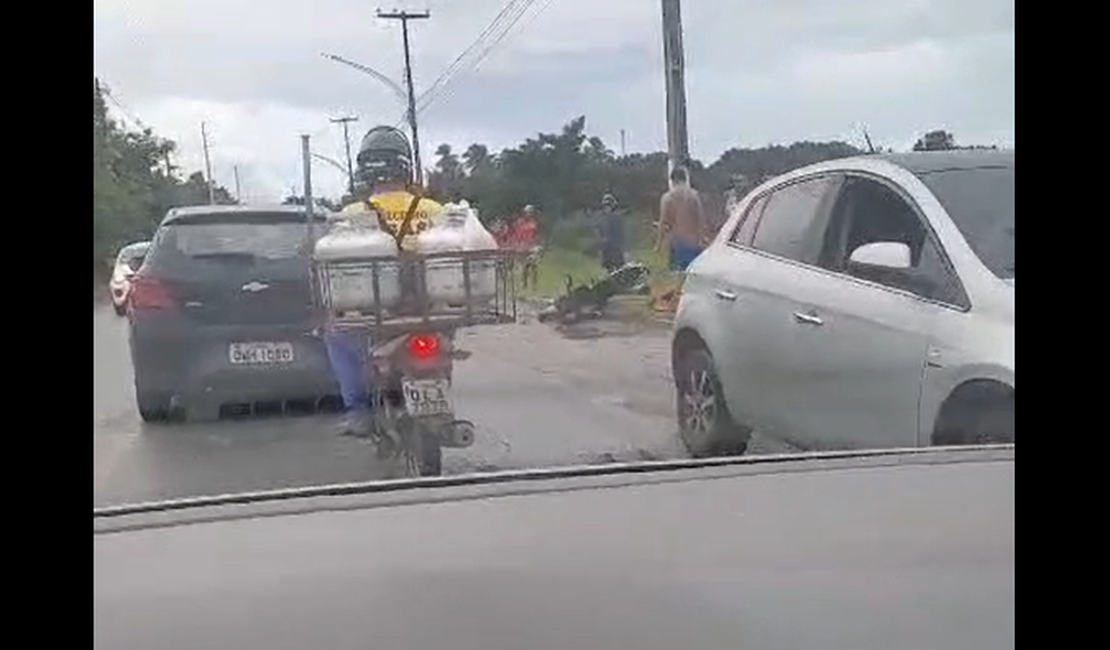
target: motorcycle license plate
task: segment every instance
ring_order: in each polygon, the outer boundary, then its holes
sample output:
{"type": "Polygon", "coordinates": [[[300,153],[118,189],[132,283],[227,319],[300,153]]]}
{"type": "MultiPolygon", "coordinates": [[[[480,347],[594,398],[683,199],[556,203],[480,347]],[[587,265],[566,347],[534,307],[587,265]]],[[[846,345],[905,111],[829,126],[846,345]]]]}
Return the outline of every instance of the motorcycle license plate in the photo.
{"type": "Polygon", "coordinates": [[[407,412],[412,416],[419,417],[449,415],[453,413],[453,408],[450,395],[450,382],[445,379],[406,379],[402,381],[402,388],[404,393],[407,412]]]}

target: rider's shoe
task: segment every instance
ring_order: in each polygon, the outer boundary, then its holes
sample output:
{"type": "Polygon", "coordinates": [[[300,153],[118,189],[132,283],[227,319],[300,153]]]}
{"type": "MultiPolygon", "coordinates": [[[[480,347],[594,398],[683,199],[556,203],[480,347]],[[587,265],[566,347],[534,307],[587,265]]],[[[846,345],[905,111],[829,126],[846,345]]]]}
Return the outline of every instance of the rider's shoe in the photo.
{"type": "Polygon", "coordinates": [[[370,437],[372,434],[372,421],[369,411],[358,410],[360,411],[349,411],[344,413],[337,424],[337,432],[339,436],[362,437],[370,437]]]}

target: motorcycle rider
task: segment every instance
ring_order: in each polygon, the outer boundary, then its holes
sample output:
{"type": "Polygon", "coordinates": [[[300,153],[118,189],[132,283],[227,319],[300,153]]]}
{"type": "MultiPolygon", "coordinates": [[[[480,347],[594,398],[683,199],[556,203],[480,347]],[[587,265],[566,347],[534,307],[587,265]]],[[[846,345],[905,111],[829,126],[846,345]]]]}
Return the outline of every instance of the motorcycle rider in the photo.
{"type": "MultiPolygon", "coordinates": [[[[350,203],[340,210],[337,220],[352,223],[364,218],[374,218],[397,237],[413,202],[418,201],[407,232],[400,243],[402,249],[411,250],[417,234],[428,227],[431,219],[442,207],[437,201],[417,196],[420,190],[412,186],[413,176],[412,150],[407,137],[398,128],[382,125],[370,129],[362,139],[357,156],[354,177],[355,195],[350,203]]],[[[367,418],[372,407],[366,369],[369,350],[369,338],[367,333],[324,326],[324,339],[333,375],[340,387],[344,413],[340,426],[340,433],[356,433],[368,428],[367,418]]]]}

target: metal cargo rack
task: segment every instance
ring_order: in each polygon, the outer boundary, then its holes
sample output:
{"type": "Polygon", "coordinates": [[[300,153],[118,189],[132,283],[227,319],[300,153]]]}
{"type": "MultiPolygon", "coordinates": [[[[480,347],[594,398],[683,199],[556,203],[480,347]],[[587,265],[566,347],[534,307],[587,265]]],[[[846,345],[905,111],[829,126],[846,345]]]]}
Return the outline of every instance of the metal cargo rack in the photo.
{"type": "Polygon", "coordinates": [[[424,254],[402,252],[398,257],[374,259],[339,259],[313,263],[315,296],[330,325],[337,328],[365,331],[375,338],[384,339],[418,330],[447,331],[482,325],[508,324],[517,322],[517,292],[515,276],[515,255],[509,250],[482,250],[424,254]],[[372,295],[367,296],[366,303],[374,307],[369,311],[339,311],[333,307],[330,278],[333,273],[352,271],[368,274],[372,279],[372,295]],[[427,296],[426,269],[429,262],[449,263],[454,262],[460,265],[466,291],[464,302],[457,304],[435,303],[427,296]],[[380,279],[386,267],[399,266],[402,289],[400,304],[396,309],[386,309],[381,302],[380,279]],[[495,267],[495,295],[487,301],[471,298],[471,274],[487,265],[495,267]]]}

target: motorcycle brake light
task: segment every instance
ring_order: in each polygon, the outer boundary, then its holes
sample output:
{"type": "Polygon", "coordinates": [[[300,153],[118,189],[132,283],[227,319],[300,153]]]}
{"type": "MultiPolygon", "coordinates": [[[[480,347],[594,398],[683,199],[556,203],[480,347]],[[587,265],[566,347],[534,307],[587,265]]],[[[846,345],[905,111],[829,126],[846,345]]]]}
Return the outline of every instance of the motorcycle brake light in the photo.
{"type": "Polygon", "coordinates": [[[440,338],[434,333],[429,334],[415,334],[410,336],[407,342],[407,348],[411,356],[418,359],[426,359],[434,357],[440,353],[440,338]]]}

